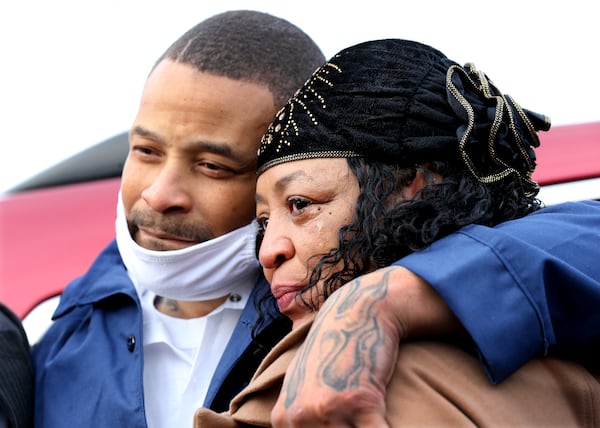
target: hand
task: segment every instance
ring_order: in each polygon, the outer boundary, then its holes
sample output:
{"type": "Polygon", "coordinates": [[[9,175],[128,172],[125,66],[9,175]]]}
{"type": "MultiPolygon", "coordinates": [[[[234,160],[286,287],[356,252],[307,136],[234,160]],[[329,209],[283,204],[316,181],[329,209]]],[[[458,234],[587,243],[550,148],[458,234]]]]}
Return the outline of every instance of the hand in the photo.
{"type": "Polygon", "coordinates": [[[399,339],[399,328],[391,322],[397,318],[383,310],[388,292],[388,272],[383,270],[357,279],[347,284],[331,295],[321,308],[305,341],[287,372],[279,399],[272,413],[273,427],[359,427],[388,427],[385,418],[385,388],[391,374],[396,358],[399,339]]]}
{"type": "Polygon", "coordinates": [[[336,291],[322,306],[305,341],[287,372],[280,396],[271,414],[271,420],[274,428],[295,427],[388,427],[385,417],[385,400],[386,386],[393,373],[400,341],[410,336],[444,333],[451,330],[459,329],[460,325],[442,299],[424,280],[402,267],[392,266],[368,274],[354,280],[336,291]]]}

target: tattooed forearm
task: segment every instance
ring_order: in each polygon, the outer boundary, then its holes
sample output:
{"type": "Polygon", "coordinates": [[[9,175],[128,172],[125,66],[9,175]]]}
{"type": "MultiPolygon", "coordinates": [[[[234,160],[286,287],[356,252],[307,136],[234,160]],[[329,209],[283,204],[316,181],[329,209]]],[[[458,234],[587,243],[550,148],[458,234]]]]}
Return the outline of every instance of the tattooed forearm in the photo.
{"type": "MultiPolygon", "coordinates": [[[[339,330],[330,329],[323,332],[323,338],[319,344],[330,352],[321,362],[319,372],[323,377],[323,382],[338,391],[349,388],[356,388],[360,383],[360,379],[366,368],[377,364],[377,352],[380,348],[382,336],[376,314],[377,303],[387,295],[387,280],[390,273],[386,273],[380,282],[365,286],[360,278],[352,282],[349,294],[341,300],[340,305],[335,312],[336,318],[346,321],[344,327],[339,330]],[[352,322],[347,322],[346,312],[353,309],[359,309],[359,317],[352,322]],[[344,351],[354,356],[349,366],[340,365],[344,351]]],[[[367,371],[370,379],[370,371],[367,371]]]]}
{"type": "MultiPolygon", "coordinates": [[[[313,334],[308,336],[301,351],[299,355],[298,362],[296,365],[296,369],[292,371],[291,375],[284,387],[286,392],[284,405],[287,409],[294,402],[297,397],[299,387],[303,384],[305,378],[307,355],[310,349],[311,350],[316,339],[316,335],[313,334]]],[[[315,326],[313,323],[313,329],[315,326]]]]}
{"type": "Polygon", "coordinates": [[[305,377],[305,369],[310,354],[314,358],[315,347],[319,355],[317,381],[337,391],[356,388],[363,382],[375,383],[370,368],[377,365],[381,348],[382,337],[381,327],[377,319],[378,303],[388,295],[388,281],[390,272],[386,271],[379,281],[366,283],[361,277],[347,284],[331,296],[320,310],[295,365],[296,369],[289,378],[286,387],[285,407],[292,404],[305,377]]]}

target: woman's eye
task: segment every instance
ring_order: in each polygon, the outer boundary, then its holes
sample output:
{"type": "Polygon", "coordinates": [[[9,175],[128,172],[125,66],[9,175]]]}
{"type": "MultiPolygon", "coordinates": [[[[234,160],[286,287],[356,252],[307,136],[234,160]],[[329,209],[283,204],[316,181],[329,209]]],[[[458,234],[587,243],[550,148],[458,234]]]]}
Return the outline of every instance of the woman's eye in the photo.
{"type": "Polygon", "coordinates": [[[268,223],[269,220],[268,217],[259,217],[258,216],[257,221],[259,227],[259,231],[262,231],[266,230],[268,223]]]}
{"type": "Polygon", "coordinates": [[[295,197],[293,198],[288,199],[288,208],[291,213],[296,213],[300,212],[309,205],[312,203],[308,200],[303,198],[295,197]]]}

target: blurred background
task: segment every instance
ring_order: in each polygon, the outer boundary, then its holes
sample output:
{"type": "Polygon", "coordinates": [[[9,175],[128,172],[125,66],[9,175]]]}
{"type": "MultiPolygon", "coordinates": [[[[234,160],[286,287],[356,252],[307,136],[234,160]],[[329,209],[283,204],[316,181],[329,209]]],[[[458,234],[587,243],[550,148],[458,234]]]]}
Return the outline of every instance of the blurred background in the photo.
{"type": "Polygon", "coordinates": [[[199,21],[221,11],[233,9],[251,9],[265,11],[289,20],[303,29],[320,45],[327,57],[348,46],[365,40],[392,37],[416,40],[434,46],[459,63],[472,62],[487,74],[502,91],[511,95],[525,108],[550,116],[555,125],[600,121],[600,99],[598,42],[600,35],[595,1],[550,2],[533,0],[477,1],[473,0],[435,1],[396,1],[382,0],[331,2],[324,1],[222,0],[217,2],[181,0],[157,1],[149,0],[105,1],[27,0],[1,3],[0,9],[0,133],[2,152],[0,156],[0,193],[71,155],[127,129],[133,120],[146,76],[157,57],[180,35],[199,21]]]}

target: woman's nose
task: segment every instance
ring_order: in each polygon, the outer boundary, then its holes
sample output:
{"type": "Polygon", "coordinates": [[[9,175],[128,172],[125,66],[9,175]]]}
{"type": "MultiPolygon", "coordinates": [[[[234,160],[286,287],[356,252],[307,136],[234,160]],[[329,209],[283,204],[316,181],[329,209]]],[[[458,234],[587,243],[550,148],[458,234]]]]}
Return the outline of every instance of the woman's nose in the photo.
{"type": "Polygon", "coordinates": [[[274,269],[278,267],[287,260],[291,259],[294,255],[295,251],[293,243],[287,234],[283,233],[285,229],[279,226],[274,221],[270,220],[267,228],[265,229],[259,249],[259,261],[265,269],[274,269]]]}

